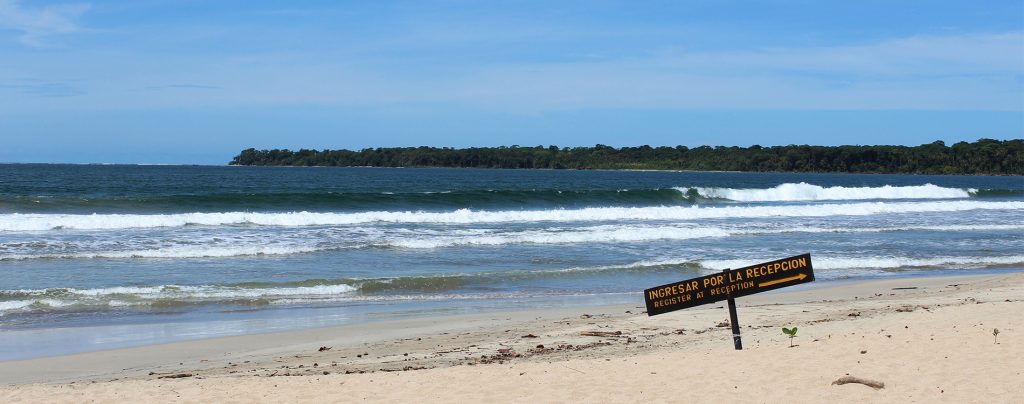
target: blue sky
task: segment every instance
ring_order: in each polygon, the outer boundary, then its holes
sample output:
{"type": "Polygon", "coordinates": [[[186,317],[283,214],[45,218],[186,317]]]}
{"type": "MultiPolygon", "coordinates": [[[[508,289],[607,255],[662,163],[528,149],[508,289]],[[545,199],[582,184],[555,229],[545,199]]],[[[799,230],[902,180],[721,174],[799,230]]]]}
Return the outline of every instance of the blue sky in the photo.
{"type": "Polygon", "coordinates": [[[919,144],[934,141],[1024,138],[1024,5],[1019,1],[556,1],[477,2],[473,1],[138,1],[58,2],[0,0],[0,162],[225,163],[242,148],[360,148],[383,146],[610,145],[617,146],[650,145],[919,144]]]}

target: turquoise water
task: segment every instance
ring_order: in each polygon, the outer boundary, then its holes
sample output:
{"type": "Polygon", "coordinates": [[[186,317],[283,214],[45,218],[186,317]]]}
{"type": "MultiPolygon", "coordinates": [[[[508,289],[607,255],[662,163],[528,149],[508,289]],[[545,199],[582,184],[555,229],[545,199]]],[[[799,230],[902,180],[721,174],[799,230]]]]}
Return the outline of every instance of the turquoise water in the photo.
{"type": "Polygon", "coordinates": [[[935,273],[1013,270],[1024,267],[1024,180],[1020,177],[523,170],[45,165],[0,165],[0,360],[157,342],[450,312],[642,301],[639,290],[722,269],[811,252],[818,281],[935,273]]]}

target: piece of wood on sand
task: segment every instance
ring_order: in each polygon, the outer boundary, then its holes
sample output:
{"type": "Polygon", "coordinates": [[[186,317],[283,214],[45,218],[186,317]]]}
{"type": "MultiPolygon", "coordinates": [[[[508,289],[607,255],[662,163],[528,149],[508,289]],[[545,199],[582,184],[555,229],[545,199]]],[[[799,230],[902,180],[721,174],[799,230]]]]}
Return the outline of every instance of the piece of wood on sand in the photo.
{"type": "Polygon", "coordinates": [[[191,377],[194,375],[191,373],[180,373],[178,374],[174,374],[159,376],[158,379],[171,379],[182,378],[191,377]]]}
{"type": "Polygon", "coordinates": [[[611,332],[607,331],[584,331],[579,334],[585,336],[608,337],[617,337],[622,336],[622,331],[615,331],[611,332]]]}
{"type": "Polygon", "coordinates": [[[854,383],[861,384],[871,387],[875,389],[884,389],[884,383],[879,381],[851,376],[845,376],[836,380],[831,383],[833,385],[842,385],[850,383],[854,383]]]}

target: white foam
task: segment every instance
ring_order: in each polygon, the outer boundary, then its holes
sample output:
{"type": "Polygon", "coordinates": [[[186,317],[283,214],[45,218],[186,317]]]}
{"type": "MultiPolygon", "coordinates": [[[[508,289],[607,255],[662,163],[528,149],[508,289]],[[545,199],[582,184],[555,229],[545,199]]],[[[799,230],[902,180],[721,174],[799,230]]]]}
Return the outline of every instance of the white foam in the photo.
{"type": "MultiPolygon", "coordinates": [[[[841,257],[813,256],[812,261],[814,269],[830,270],[835,269],[885,269],[908,268],[940,267],[959,268],[979,268],[1004,265],[1019,265],[1024,264],[1024,256],[984,257],[947,257],[915,258],[891,256],[865,257],[841,257]]],[[[745,259],[734,259],[732,260],[701,260],[700,265],[708,269],[719,270],[730,268],[738,268],[758,263],[762,261],[745,259]]]]}
{"type": "Polygon", "coordinates": [[[678,240],[713,237],[726,237],[731,234],[719,228],[663,227],[599,226],[571,231],[553,231],[549,230],[531,231],[483,236],[459,237],[437,237],[395,240],[388,243],[393,246],[407,248],[436,248],[463,245],[496,245],[519,244],[557,244],[635,242],[659,240],[678,240]]]}
{"type": "Polygon", "coordinates": [[[101,299],[107,298],[152,300],[159,299],[207,299],[254,298],[284,296],[304,296],[333,295],[349,293],[358,289],[354,286],[346,284],[336,284],[334,285],[325,285],[273,288],[248,288],[210,285],[190,286],[175,285],[143,286],[138,287],[126,286],[84,289],[68,288],[40,289],[32,289],[9,291],[4,292],[17,292],[23,296],[36,297],[54,296],[62,300],[101,299]]]}
{"type": "Polygon", "coordinates": [[[390,246],[421,249],[440,248],[466,245],[492,246],[514,244],[563,244],[586,243],[623,243],[662,240],[679,240],[747,235],[791,233],[873,233],[897,231],[989,231],[1024,230],[1024,225],[948,225],[926,226],[862,227],[808,227],[723,229],[718,227],[681,227],[666,225],[664,226],[596,226],[577,229],[569,231],[548,229],[500,234],[461,236],[435,236],[395,240],[386,243],[390,246]]]}
{"type": "Polygon", "coordinates": [[[0,260],[59,259],[94,259],[107,258],[116,259],[139,258],[215,258],[272,255],[285,255],[314,252],[328,249],[312,246],[178,246],[155,249],[138,249],[119,251],[106,251],[44,254],[14,254],[0,255],[0,260]]]}
{"type": "Polygon", "coordinates": [[[98,230],[169,227],[192,225],[217,226],[236,225],[285,226],[324,226],[369,223],[419,223],[464,224],[524,222],[584,222],[626,220],[682,220],[726,218],[856,216],[895,213],[949,212],[975,210],[1024,210],[1024,202],[950,201],[929,201],[925,202],[867,202],[789,206],[705,206],[618,207],[515,211],[477,211],[466,209],[444,212],[393,212],[381,211],[354,213],[322,213],[302,212],[280,213],[259,213],[243,212],[152,215],[97,214],[89,215],[49,214],[0,214],[0,231],[44,231],[58,229],[98,230]]]}
{"type": "Polygon", "coordinates": [[[345,284],[276,288],[245,288],[221,286],[186,286],[168,285],[144,287],[117,287],[86,289],[63,288],[8,291],[3,292],[18,292],[29,299],[0,302],[0,315],[11,312],[30,310],[37,306],[52,308],[83,306],[99,306],[112,307],[145,306],[163,300],[183,302],[224,301],[244,299],[273,299],[277,301],[282,299],[317,300],[329,300],[341,297],[350,297],[357,287],[345,284]]]}
{"type": "Polygon", "coordinates": [[[35,300],[18,300],[14,301],[6,301],[0,302],[0,315],[2,315],[6,312],[10,311],[19,310],[26,308],[30,306],[36,302],[35,300]]]}
{"type": "Polygon", "coordinates": [[[32,300],[20,300],[0,302],[0,316],[11,312],[31,310],[38,307],[53,308],[58,308],[68,306],[72,304],[71,302],[55,299],[34,299],[32,300]]]}
{"type": "Polygon", "coordinates": [[[930,184],[914,186],[848,187],[837,186],[831,187],[823,187],[802,182],[800,183],[785,183],[772,188],[762,189],[712,188],[707,187],[675,188],[684,194],[692,189],[705,198],[713,198],[747,202],[813,201],[838,200],[912,199],[946,199],[969,198],[977,189],[946,188],[930,184]]]}
{"type": "Polygon", "coordinates": [[[991,231],[1024,230],[1024,225],[938,225],[932,226],[922,225],[920,226],[867,227],[840,227],[836,228],[826,227],[801,227],[766,229],[751,229],[729,230],[730,234],[749,234],[753,235],[762,234],[795,233],[871,233],[905,231],[991,231]]]}
{"type": "Polygon", "coordinates": [[[688,264],[697,264],[698,260],[681,258],[665,258],[667,259],[644,260],[626,264],[600,266],[582,267],[575,267],[553,270],[537,270],[532,272],[536,273],[569,272],[598,272],[619,270],[626,269],[636,269],[669,266],[678,266],[688,264]]]}
{"type": "MultiPolygon", "coordinates": [[[[902,231],[997,231],[1024,230],[1024,225],[981,224],[977,225],[916,225],[877,227],[825,226],[766,227],[745,225],[717,227],[701,227],[689,222],[657,225],[604,225],[584,227],[553,227],[523,231],[503,231],[495,229],[455,229],[445,232],[428,229],[395,229],[379,230],[372,237],[362,233],[358,238],[350,231],[339,229],[337,234],[326,236],[319,232],[294,234],[279,244],[257,244],[266,241],[262,236],[255,239],[239,238],[229,245],[218,241],[214,245],[192,244],[155,248],[145,248],[147,243],[142,242],[121,246],[123,250],[111,249],[119,246],[68,243],[61,248],[37,250],[25,249],[13,250],[22,252],[0,254],[0,260],[64,259],[209,258],[299,254],[333,250],[341,248],[388,247],[427,249],[463,246],[495,246],[519,244],[539,244],[543,245],[646,242],[660,240],[679,240],[750,235],[793,233],[872,233],[902,231]]],[[[183,240],[161,240],[165,242],[183,242],[183,240]]],[[[4,244],[0,244],[0,251],[5,251],[4,244]]],[[[366,228],[355,232],[367,233],[366,228]]]]}

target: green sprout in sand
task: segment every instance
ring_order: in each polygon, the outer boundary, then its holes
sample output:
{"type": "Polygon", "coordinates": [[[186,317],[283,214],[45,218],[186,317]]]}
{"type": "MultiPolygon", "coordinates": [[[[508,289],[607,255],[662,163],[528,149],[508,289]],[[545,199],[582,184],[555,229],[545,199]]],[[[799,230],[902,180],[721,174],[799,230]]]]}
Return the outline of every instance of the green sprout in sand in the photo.
{"type": "Polygon", "coordinates": [[[997,338],[1000,331],[999,332],[998,328],[994,328],[992,332],[992,333],[994,337],[994,344],[997,344],[997,338]]]}
{"type": "Polygon", "coordinates": [[[782,332],[790,338],[790,347],[793,347],[793,337],[794,339],[797,333],[797,327],[789,328],[787,328],[783,327],[782,332]]]}

